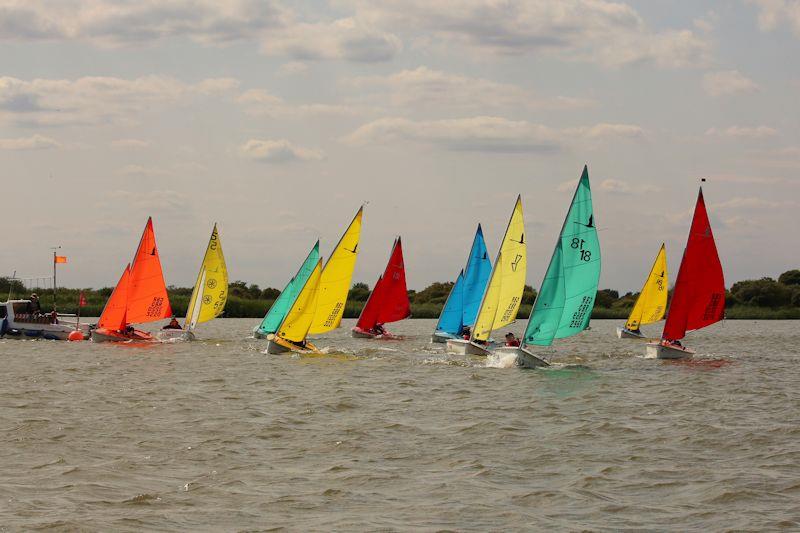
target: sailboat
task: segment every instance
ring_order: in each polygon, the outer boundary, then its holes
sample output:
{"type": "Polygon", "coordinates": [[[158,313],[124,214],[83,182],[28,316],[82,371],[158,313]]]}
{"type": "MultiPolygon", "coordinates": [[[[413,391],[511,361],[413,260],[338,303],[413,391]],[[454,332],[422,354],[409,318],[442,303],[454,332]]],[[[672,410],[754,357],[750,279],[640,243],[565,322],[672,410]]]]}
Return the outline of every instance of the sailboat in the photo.
{"type": "Polygon", "coordinates": [[[322,259],[319,258],[311,273],[274,334],[268,336],[269,343],[267,349],[267,353],[278,354],[290,351],[296,351],[316,353],[320,353],[318,349],[311,343],[305,340],[312,324],[317,306],[322,268],[322,259]]]}
{"type": "Polygon", "coordinates": [[[673,292],[669,311],[660,342],[648,343],[646,347],[647,356],[662,359],[677,359],[691,357],[695,352],[683,346],[679,340],[685,337],[687,331],[704,328],[723,319],[725,306],[725,289],[723,272],[707,213],[702,190],[700,187],[689,235],[673,292]]]}
{"type": "Polygon", "coordinates": [[[95,342],[154,341],[154,337],[149,333],[135,329],[130,325],[157,321],[173,316],[165,284],[153,228],[152,217],[148,219],[133,261],[127,266],[114,290],[109,298],[98,322],[96,329],[92,330],[91,338],[95,342]]]}
{"type": "Polygon", "coordinates": [[[642,339],[647,338],[640,330],[640,326],[657,322],[663,319],[666,311],[668,292],[668,278],[665,246],[663,242],[648,276],[624,327],[616,327],[618,339],[629,338],[642,339]]]}
{"type": "Polygon", "coordinates": [[[407,292],[402,246],[400,236],[394,242],[388,263],[383,274],[376,283],[359,317],[356,326],[352,328],[351,333],[354,338],[372,338],[395,339],[400,338],[388,332],[383,328],[384,324],[401,320],[411,316],[410,303],[407,292]]]}
{"type": "Polygon", "coordinates": [[[515,322],[522,298],[527,270],[527,256],[524,223],[521,196],[518,196],[487,284],[476,317],[475,324],[470,333],[469,339],[447,339],[447,352],[462,355],[487,355],[491,353],[488,347],[491,332],[515,322]]]}
{"type": "Polygon", "coordinates": [[[445,343],[449,339],[458,337],[464,331],[464,327],[472,327],[477,317],[478,309],[492,270],[492,265],[488,255],[481,226],[479,223],[466,266],[459,274],[449,294],[441,313],[431,340],[434,343],[445,343]]]}
{"type": "Polygon", "coordinates": [[[164,329],[158,334],[159,340],[167,340],[176,339],[191,340],[195,338],[193,331],[198,323],[207,322],[221,315],[224,309],[228,293],[228,278],[226,265],[216,224],[213,228],[207,248],[201,264],[200,270],[190,298],[183,327],[182,329],[164,329]]]}
{"type": "Polygon", "coordinates": [[[587,167],[585,166],[566,216],[550,262],[529,318],[521,346],[509,346],[498,348],[497,353],[504,354],[515,353],[518,366],[530,368],[549,366],[547,362],[534,354],[527,347],[531,345],[548,346],[556,339],[566,338],[584,331],[588,326],[597,291],[601,266],[600,247],[593,214],[592,200],[587,167]]]}
{"type": "MultiPolygon", "coordinates": [[[[318,282],[313,281],[314,271],[297,297],[296,302],[310,298],[316,293],[316,300],[304,302],[304,309],[312,309],[308,307],[313,303],[313,314],[302,314],[302,320],[286,318],[283,325],[278,326],[268,345],[267,352],[275,354],[291,351],[301,352],[318,352],[317,348],[307,340],[307,335],[315,335],[332,331],[340,326],[346,303],[357,257],[363,214],[363,205],[343,234],[320,273],[318,282]],[[310,318],[310,322],[307,329],[304,322],[310,318]],[[292,326],[290,331],[287,324],[292,326]]],[[[288,316],[293,313],[289,309],[288,316]]]]}
{"type": "Polygon", "coordinates": [[[312,248],[295,275],[289,281],[267,312],[261,323],[253,329],[253,334],[255,338],[265,339],[277,332],[303,288],[306,284],[320,258],[319,251],[319,241],[317,241],[312,248]]]}

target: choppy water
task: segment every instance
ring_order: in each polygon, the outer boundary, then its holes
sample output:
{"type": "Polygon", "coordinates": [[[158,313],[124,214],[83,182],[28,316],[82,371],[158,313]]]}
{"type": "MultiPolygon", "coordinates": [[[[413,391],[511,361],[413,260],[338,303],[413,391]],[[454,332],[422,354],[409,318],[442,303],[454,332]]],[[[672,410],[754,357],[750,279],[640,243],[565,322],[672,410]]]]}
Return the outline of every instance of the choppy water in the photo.
{"type": "Polygon", "coordinates": [[[586,365],[585,369],[520,370],[503,362],[449,356],[427,343],[434,321],[416,320],[399,323],[391,330],[409,336],[404,342],[351,340],[347,327],[317,343],[353,354],[315,358],[264,355],[262,342],[246,338],[255,320],[225,319],[199,328],[200,342],[140,347],[45,341],[0,340],[0,529],[129,530],[430,530],[699,530],[800,528],[800,387],[798,322],[728,322],[690,335],[689,344],[703,356],[691,365],[642,359],[643,344],[614,338],[615,321],[593,321],[593,329],[547,353],[555,362],[586,365]]]}

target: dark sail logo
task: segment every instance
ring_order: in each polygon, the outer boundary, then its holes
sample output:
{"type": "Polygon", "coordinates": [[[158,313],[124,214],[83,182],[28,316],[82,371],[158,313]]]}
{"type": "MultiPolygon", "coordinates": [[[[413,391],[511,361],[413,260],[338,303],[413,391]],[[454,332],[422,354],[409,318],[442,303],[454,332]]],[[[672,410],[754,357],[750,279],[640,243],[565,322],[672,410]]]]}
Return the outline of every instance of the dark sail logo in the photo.
{"type": "Polygon", "coordinates": [[[515,258],[511,263],[511,267],[513,272],[516,272],[517,267],[522,258],[522,256],[518,254],[515,258]]]}
{"type": "Polygon", "coordinates": [[[357,250],[358,244],[357,242],[356,244],[352,250],[345,248],[343,249],[345,250],[355,254],[357,250]]]}

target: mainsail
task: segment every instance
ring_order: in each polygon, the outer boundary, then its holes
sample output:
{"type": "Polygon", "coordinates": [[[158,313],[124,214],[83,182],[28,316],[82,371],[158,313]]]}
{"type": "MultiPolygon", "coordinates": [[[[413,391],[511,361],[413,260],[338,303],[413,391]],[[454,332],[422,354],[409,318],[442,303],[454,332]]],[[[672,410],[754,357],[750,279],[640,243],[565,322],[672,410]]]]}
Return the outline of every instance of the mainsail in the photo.
{"type": "Polygon", "coordinates": [[[136,255],[130,269],[130,279],[126,319],[128,323],[144,323],[156,321],[170,317],[172,313],[154,234],[152,218],[148,218],[136,255]]]}
{"type": "Polygon", "coordinates": [[[523,214],[521,196],[518,196],[498,253],[490,278],[485,290],[472,333],[472,340],[488,340],[492,330],[498,329],[514,322],[521,303],[527,271],[527,255],[523,214]]]}
{"type": "Polygon", "coordinates": [[[638,330],[640,326],[656,322],[664,318],[666,309],[668,293],[668,278],[665,245],[662,244],[646,281],[627,320],[626,326],[627,330],[638,330]]]}
{"type": "Polygon", "coordinates": [[[475,322],[483,295],[491,273],[492,267],[487,251],[481,226],[479,223],[465,269],[460,272],[447,298],[436,327],[436,331],[441,331],[455,335],[459,334],[464,326],[472,326],[475,322]]]}
{"type": "Polygon", "coordinates": [[[295,343],[299,343],[305,340],[314,317],[318,299],[322,267],[322,260],[319,258],[311,273],[279,327],[277,336],[295,343]]]}
{"type": "Polygon", "coordinates": [[[549,346],[554,339],[572,336],[586,329],[590,319],[598,287],[601,266],[599,242],[595,222],[587,167],[585,165],[553,254],[530,316],[524,337],[524,344],[549,346]]]}
{"type": "Polygon", "coordinates": [[[363,214],[363,205],[346,230],[326,263],[321,275],[317,306],[309,332],[311,334],[321,334],[335,329],[340,326],[350,287],[357,257],[363,214]]]}
{"type": "Polygon", "coordinates": [[[103,328],[120,331],[124,329],[127,324],[126,317],[128,293],[129,289],[130,265],[127,265],[121,277],[110,296],[97,323],[98,328],[103,328]]]}
{"type": "Polygon", "coordinates": [[[289,281],[284,289],[272,305],[259,326],[256,328],[256,332],[265,335],[276,332],[294,303],[298,295],[306,283],[319,260],[319,241],[317,241],[302,264],[295,276],[289,281]]]}
{"type": "Polygon", "coordinates": [[[674,289],[669,311],[662,336],[666,340],[681,340],[688,330],[700,329],[723,319],[725,304],[725,290],[723,273],[710,224],[701,187],[699,192],[690,231],[674,289]]]}
{"type": "Polygon", "coordinates": [[[228,279],[226,265],[217,229],[215,223],[188,306],[184,328],[191,330],[199,323],[208,321],[222,314],[227,299],[228,289],[228,279]]]}
{"type": "Polygon", "coordinates": [[[401,240],[399,236],[394,242],[391,254],[383,274],[378,280],[363,309],[356,325],[361,330],[370,330],[377,324],[383,324],[398,321],[410,316],[410,303],[407,292],[404,263],[401,240]]]}

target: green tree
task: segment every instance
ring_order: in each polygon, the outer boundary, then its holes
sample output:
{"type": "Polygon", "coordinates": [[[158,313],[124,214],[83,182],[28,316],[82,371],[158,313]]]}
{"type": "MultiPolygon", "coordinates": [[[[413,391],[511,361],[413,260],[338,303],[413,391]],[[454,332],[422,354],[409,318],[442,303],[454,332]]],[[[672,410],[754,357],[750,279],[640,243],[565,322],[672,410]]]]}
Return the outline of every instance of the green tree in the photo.
{"type": "Polygon", "coordinates": [[[772,308],[785,306],[791,304],[792,292],[787,286],[768,277],[765,277],[758,280],[746,280],[735,283],[731,288],[731,293],[741,302],[746,305],[750,305],[762,307],[772,307],[772,308]]]}
{"type": "Polygon", "coordinates": [[[611,308],[614,303],[619,299],[619,295],[618,291],[610,289],[602,289],[597,292],[595,303],[595,307],[607,308],[611,308]]]}
{"type": "Polygon", "coordinates": [[[369,287],[366,283],[362,283],[358,282],[360,283],[355,283],[348,293],[348,301],[358,301],[363,302],[367,300],[369,296],[370,291],[369,287]]]}
{"type": "Polygon", "coordinates": [[[800,270],[794,269],[796,270],[790,270],[783,273],[779,276],[778,281],[785,285],[800,286],[800,270]]]}

